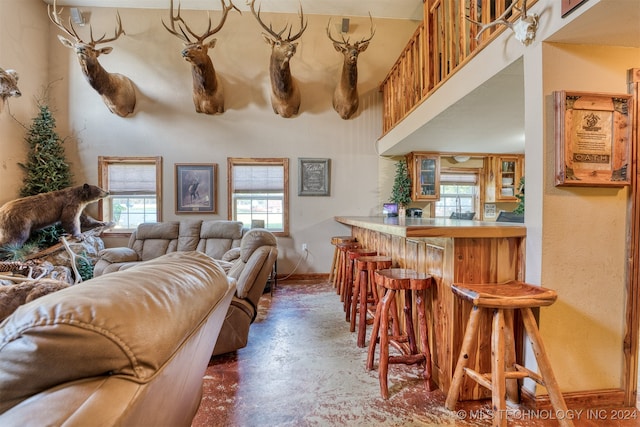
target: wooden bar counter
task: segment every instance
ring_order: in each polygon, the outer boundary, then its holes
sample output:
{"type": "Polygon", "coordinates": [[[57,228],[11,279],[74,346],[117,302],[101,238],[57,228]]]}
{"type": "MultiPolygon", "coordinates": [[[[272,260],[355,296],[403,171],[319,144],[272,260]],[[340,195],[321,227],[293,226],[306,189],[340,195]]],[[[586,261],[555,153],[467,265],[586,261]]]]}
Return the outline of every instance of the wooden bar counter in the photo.
{"type": "MultiPolygon", "coordinates": [[[[450,287],[454,283],[501,283],[513,280],[524,280],[524,251],[526,228],[520,224],[434,218],[362,217],[336,216],[335,221],[352,227],[352,234],[366,248],[375,249],[382,255],[392,256],[394,267],[409,268],[431,274],[435,282],[426,299],[432,360],[433,380],[444,393],[448,391],[464,334],[471,305],[454,297],[450,287]]],[[[490,392],[474,382],[465,380],[460,395],[460,400],[472,400],[490,397],[490,392]]],[[[485,350],[481,358],[476,348],[469,367],[490,373],[490,352],[485,350]]],[[[479,345],[490,347],[491,320],[487,318],[481,320],[479,345]]]]}

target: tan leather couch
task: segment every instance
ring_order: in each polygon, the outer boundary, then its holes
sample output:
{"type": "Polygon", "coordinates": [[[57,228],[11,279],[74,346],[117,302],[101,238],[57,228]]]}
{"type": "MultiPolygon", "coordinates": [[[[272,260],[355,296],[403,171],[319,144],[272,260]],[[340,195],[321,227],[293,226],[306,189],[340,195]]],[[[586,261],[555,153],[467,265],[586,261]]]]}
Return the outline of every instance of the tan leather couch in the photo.
{"type": "Polygon", "coordinates": [[[217,260],[231,261],[237,256],[236,251],[228,252],[234,248],[238,248],[245,231],[242,222],[222,220],[185,220],[156,223],[141,223],[131,235],[126,247],[112,248],[106,248],[99,253],[99,258],[94,267],[94,277],[107,273],[128,268],[140,262],[154,259],[165,254],[178,251],[200,251],[217,260]]]}
{"type": "Polygon", "coordinates": [[[256,317],[258,303],[276,263],[277,255],[277,240],[272,233],[264,229],[242,229],[242,222],[223,220],[187,220],[170,222],[141,224],[132,235],[126,248],[108,248],[101,251],[94,269],[94,275],[99,276],[111,272],[129,268],[143,261],[153,259],[163,254],[186,250],[195,250],[203,252],[216,259],[228,275],[237,280],[237,291],[233,298],[213,354],[218,355],[246,347],[250,326],[256,317]]]}
{"type": "Polygon", "coordinates": [[[42,297],[22,306],[0,324],[0,426],[189,426],[201,400],[203,376],[235,289],[234,280],[228,278],[217,262],[201,252],[175,252],[122,271],[99,277],[42,297]]]}

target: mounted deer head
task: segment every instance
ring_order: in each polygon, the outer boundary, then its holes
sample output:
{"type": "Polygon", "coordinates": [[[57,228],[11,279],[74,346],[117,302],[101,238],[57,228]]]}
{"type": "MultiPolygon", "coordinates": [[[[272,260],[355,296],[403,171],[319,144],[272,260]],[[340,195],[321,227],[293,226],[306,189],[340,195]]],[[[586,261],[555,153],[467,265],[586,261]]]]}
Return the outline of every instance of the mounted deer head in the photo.
{"type": "Polygon", "coordinates": [[[215,46],[217,39],[212,39],[206,43],[205,40],[219,31],[223,26],[230,10],[235,9],[240,12],[232,3],[227,6],[224,0],[221,0],[222,8],[222,17],[217,27],[213,29],[210,16],[207,31],[200,35],[192,31],[180,15],[180,3],[178,7],[177,15],[173,15],[174,5],[170,0],[170,11],[171,25],[170,29],[162,20],[163,25],[169,32],[183,41],[185,47],[182,51],[182,56],[192,65],[193,89],[193,102],[198,113],[213,114],[224,112],[224,101],[223,88],[216,74],[212,61],[207,51],[215,46]],[[179,31],[175,28],[177,23],[179,31]]]}
{"type": "Polygon", "coordinates": [[[486,30],[494,26],[502,24],[511,29],[514,33],[516,39],[526,46],[532,43],[535,38],[536,32],[538,27],[539,17],[537,14],[527,15],[527,0],[523,0],[523,5],[521,10],[516,6],[519,0],[514,0],[508,8],[495,20],[487,24],[483,24],[472,20],[467,17],[469,21],[482,27],[476,36],[476,40],[479,40],[480,35],[486,30]],[[514,23],[509,22],[506,18],[511,12],[513,8],[521,12],[520,17],[514,23]]]}
{"type": "Polygon", "coordinates": [[[292,26],[289,26],[287,38],[283,40],[282,35],[289,25],[287,25],[277,34],[270,25],[268,26],[263,23],[260,17],[260,7],[256,13],[254,6],[255,0],[251,0],[249,4],[251,10],[261,26],[268,34],[263,33],[264,40],[271,46],[272,50],[269,68],[272,92],[271,95],[271,101],[274,112],[286,118],[288,118],[298,114],[300,103],[300,93],[295,79],[291,76],[290,65],[290,61],[296,51],[297,43],[293,42],[301,37],[307,26],[303,14],[302,7],[300,6],[300,28],[299,32],[292,36],[291,34],[292,26]]]}
{"type": "Polygon", "coordinates": [[[117,40],[124,32],[119,14],[117,14],[117,25],[114,36],[110,38],[105,38],[106,34],[94,41],[92,27],[90,26],[91,42],[84,42],[77,33],[70,19],[68,28],[63,24],[60,17],[61,10],[57,10],[56,1],[54,0],[53,8],[48,4],[48,13],[51,20],[55,25],[73,40],[70,40],[62,36],[58,36],[61,43],[67,47],[74,49],[84,74],[90,85],[101,95],[103,100],[111,112],[124,118],[134,112],[136,97],[134,85],[130,79],[120,74],[107,72],[98,61],[99,54],[107,54],[112,51],[113,47],[96,48],[99,43],[107,43],[117,40]]]}
{"type": "Polygon", "coordinates": [[[20,97],[21,93],[17,85],[18,77],[19,79],[18,73],[14,70],[9,70],[11,69],[4,70],[0,67],[0,112],[2,112],[7,98],[12,97],[20,97]]]}
{"type": "Polygon", "coordinates": [[[375,32],[371,15],[369,15],[371,21],[370,36],[352,44],[342,34],[342,41],[337,40],[332,37],[330,28],[331,22],[331,18],[326,29],[328,37],[333,43],[334,48],[344,56],[344,60],[342,68],[340,81],[334,92],[333,99],[333,107],[342,119],[346,120],[352,117],[356,113],[359,103],[359,97],[357,88],[358,78],[357,62],[359,54],[367,49],[370,41],[373,37],[375,32]]]}

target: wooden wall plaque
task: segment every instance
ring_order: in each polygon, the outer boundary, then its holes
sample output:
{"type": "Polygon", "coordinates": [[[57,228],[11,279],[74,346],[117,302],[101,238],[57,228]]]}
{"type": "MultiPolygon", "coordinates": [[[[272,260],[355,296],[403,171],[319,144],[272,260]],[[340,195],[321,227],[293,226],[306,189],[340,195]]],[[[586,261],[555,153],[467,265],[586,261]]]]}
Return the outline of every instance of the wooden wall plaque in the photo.
{"type": "Polygon", "coordinates": [[[622,187],[630,184],[630,172],[631,109],[630,94],[602,94],[579,92],[556,91],[554,95],[556,152],[556,171],[555,186],[579,186],[622,187]]]}

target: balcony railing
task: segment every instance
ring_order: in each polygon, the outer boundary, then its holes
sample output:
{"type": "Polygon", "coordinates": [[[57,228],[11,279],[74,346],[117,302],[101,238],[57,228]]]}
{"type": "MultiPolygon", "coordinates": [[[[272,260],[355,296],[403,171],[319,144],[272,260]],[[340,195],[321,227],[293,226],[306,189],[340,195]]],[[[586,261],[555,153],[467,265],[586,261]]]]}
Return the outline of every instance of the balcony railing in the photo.
{"type": "MultiPolygon", "coordinates": [[[[505,25],[496,25],[483,32],[479,41],[475,39],[481,27],[465,18],[486,24],[498,19],[514,0],[424,0],[424,19],[404,49],[381,85],[383,96],[383,136],[435,91],[450,77],[500,33],[504,30],[505,25]]],[[[511,23],[521,15],[516,6],[507,18],[511,23]]],[[[527,7],[535,4],[537,0],[528,0],[527,7]]]]}

